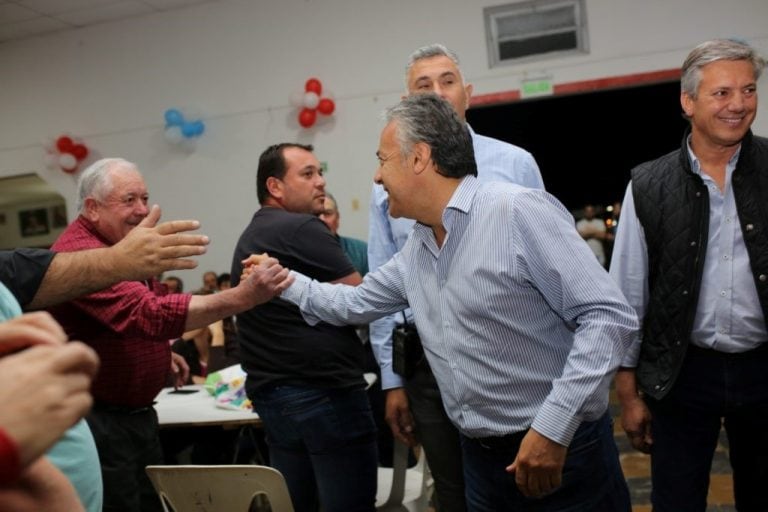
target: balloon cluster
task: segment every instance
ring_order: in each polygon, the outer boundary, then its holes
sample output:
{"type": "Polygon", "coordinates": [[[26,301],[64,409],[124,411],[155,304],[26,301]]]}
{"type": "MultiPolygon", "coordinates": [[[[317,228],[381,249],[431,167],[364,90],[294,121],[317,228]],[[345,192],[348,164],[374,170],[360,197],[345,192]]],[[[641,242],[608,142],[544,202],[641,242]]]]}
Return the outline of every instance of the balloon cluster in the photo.
{"type": "Polygon", "coordinates": [[[46,147],[47,154],[46,159],[47,166],[50,168],[60,167],[62,171],[71,174],[76,172],[80,163],[87,158],[89,151],[85,144],[66,135],[62,135],[46,147]]]}
{"type": "Polygon", "coordinates": [[[301,109],[298,115],[298,121],[301,126],[305,128],[309,128],[314,125],[317,120],[318,113],[329,117],[335,110],[335,103],[330,97],[322,97],[322,83],[316,78],[309,78],[305,84],[305,89],[303,93],[295,94],[291,97],[291,103],[301,109]]]}
{"type": "Polygon", "coordinates": [[[178,144],[186,140],[197,138],[205,132],[205,123],[201,120],[187,120],[179,109],[171,108],[166,110],[164,114],[165,123],[165,138],[171,143],[178,144]]]}

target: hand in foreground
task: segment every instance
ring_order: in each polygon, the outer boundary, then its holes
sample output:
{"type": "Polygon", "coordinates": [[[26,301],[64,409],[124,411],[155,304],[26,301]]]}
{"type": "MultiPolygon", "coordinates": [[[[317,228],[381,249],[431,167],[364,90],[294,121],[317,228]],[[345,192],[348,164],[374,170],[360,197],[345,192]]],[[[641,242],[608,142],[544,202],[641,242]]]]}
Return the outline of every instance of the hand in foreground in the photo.
{"type": "Polygon", "coordinates": [[[45,344],[33,346],[21,352],[0,358],[0,425],[18,446],[21,463],[24,468],[51,447],[62,434],[84,416],[93,404],[89,386],[98,369],[98,357],[92,349],[79,341],[62,344],[45,344]]]}
{"type": "Polygon", "coordinates": [[[0,324],[0,356],[8,354],[33,345],[63,345],[67,340],[67,336],[61,327],[48,312],[34,312],[20,316],[0,324]]]}
{"type": "Polygon", "coordinates": [[[157,224],[161,214],[159,206],[153,204],[147,217],[112,248],[120,263],[125,264],[125,273],[124,280],[139,280],[159,275],[166,271],[196,268],[198,262],[187,258],[205,253],[209,239],[206,235],[184,234],[183,232],[199,229],[199,222],[195,220],[170,221],[157,224]]]}
{"type": "Polygon", "coordinates": [[[413,418],[410,411],[408,399],[404,388],[393,388],[386,391],[385,419],[389,425],[394,437],[412,448],[418,444],[415,434],[415,426],[413,418]]]}
{"type": "Polygon", "coordinates": [[[506,468],[507,472],[515,474],[515,481],[522,494],[528,497],[541,497],[556,490],[562,484],[562,472],[567,452],[567,448],[543,436],[531,428],[523,438],[517,456],[512,464],[506,468]]]}
{"type": "Polygon", "coordinates": [[[174,389],[177,389],[185,385],[189,378],[190,373],[190,369],[184,357],[175,352],[171,352],[171,371],[174,389]]]}
{"type": "Polygon", "coordinates": [[[57,468],[45,457],[40,457],[29,465],[24,471],[18,481],[13,484],[0,487],[0,510],[19,512],[36,512],[40,511],[53,512],[79,512],[84,510],[79,498],[72,484],[62,472],[57,468]]]}

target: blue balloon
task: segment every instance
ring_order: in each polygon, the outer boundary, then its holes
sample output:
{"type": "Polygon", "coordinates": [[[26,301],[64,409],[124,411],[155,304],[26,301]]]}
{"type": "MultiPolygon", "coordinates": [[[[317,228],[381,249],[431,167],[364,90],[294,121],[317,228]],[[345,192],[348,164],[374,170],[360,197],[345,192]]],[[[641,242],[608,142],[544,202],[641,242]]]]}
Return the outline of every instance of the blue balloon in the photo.
{"type": "Polygon", "coordinates": [[[171,108],[165,111],[164,116],[167,126],[182,126],[184,123],[184,119],[182,114],[179,110],[171,108]]]}
{"type": "Polygon", "coordinates": [[[197,135],[195,123],[189,122],[184,122],[181,126],[182,133],[185,138],[189,138],[193,137],[197,135]]]}
{"type": "Polygon", "coordinates": [[[202,120],[198,120],[193,123],[195,126],[196,136],[199,136],[203,134],[205,130],[205,125],[203,121],[202,120]]]}

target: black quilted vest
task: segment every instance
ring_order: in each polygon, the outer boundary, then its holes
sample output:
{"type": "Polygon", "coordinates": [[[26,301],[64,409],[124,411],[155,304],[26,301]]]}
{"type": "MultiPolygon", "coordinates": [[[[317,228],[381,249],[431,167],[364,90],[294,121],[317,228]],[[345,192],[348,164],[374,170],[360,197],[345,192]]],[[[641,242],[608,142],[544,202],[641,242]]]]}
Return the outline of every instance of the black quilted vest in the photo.
{"type": "MultiPolygon", "coordinates": [[[[640,390],[658,400],[669,392],[677,377],[688,345],[697,304],[708,236],[709,210],[708,192],[701,178],[692,172],[688,155],[686,132],[681,148],[656,160],[642,164],[632,171],[632,191],[638,217],[643,227],[648,248],[649,270],[649,301],[643,325],[643,341],[636,373],[640,390]]],[[[738,162],[732,176],[732,184],[739,218],[764,318],[768,318],[768,139],[754,136],[749,132],[744,138],[738,162]]]]}

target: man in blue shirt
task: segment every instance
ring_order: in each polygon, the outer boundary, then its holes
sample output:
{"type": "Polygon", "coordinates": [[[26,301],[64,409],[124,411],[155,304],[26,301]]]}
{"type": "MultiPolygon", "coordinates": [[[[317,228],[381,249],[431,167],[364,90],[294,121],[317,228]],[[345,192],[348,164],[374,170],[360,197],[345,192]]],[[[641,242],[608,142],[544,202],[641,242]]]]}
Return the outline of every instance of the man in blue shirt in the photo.
{"type": "Polygon", "coordinates": [[[745,43],[728,40],[712,40],[695,47],[683,64],[681,80],[681,106],[690,123],[679,150],[635,168],[625,196],[610,271],[642,321],[642,336],[636,337],[616,377],[617,394],[622,406],[622,424],[634,447],[651,455],[653,511],[705,511],[711,466],[722,423],[728,435],[737,510],[744,511],[766,510],[765,482],[768,478],[768,335],[766,320],[768,308],[768,224],[765,214],[768,167],[768,139],[752,135],[750,128],[757,111],[757,81],[766,61],[745,43]]]}
{"type": "Polygon", "coordinates": [[[367,248],[367,243],[361,240],[354,238],[342,236],[338,233],[340,222],[340,214],[338,209],[338,205],[332,194],[326,191],[323,211],[319,214],[319,218],[326,224],[331,232],[338,240],[344,252],[353,264],[355,268],[361,276],[365,276],[368,271],[367,248]]]}
{"type": "Polygon", "coordinates": [[[377,154],[380,164],[374,179],[388,192],[390,216],[416,219],[415,229],[401,250],[386,265],[369,273],[358,287],[319,283],[294,272],[296,281],[281,296],[299,305],[307,322],[363,323],[409,306],[451,421],[460,431],[466,488],[466,503],[470,511],[494,512],[502,510],[630,510],[628,490],[621,472],[607,409],[609,384],[638,325],[635,313],[577,233],[570,214],[551,194],[510,184],[482,183],[477,180],[471,135],[449,104],[431,93],[410,96],[389,111],[377,154]]]}
{"type": "MultiPolygon", "coordinates": [[[[371,344],[381,368],[382,388],[387,391],[387,417],[394,436],[410,445],[421,442],[431,463],[435,485],[435,504],[439,512],[460,512],[465,511],[463,474],[458,433],[446,416],[438,388],[426,359],[422,359],[412,377],[407,380],[392,371],[392,331],[395,326],[411,316],[410,310],[373,322],[370,327],[371,344]]],[[[406,87],[409,94],[432,92],[447,100],[464,123],[473,85],[464,83],[457,56],[442,45],[433,44],[419,49],[412,54],[406,67],[406,87]]],[[[520,148],[498,140],[476,134],[469,125],[465,123],[472,140],[479,180],[513,183],[532,188],[544,189],[537,164],[529,153],[520,148]]],[[[390,260],[395,253],[402,248],[415,223],[409,218],[393,218],[388,212],[388,196],[381,184],[374,184],[370,205],[368,259],[370,269],[375,270],[390,260]]]]}

